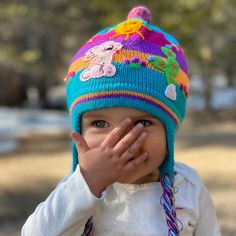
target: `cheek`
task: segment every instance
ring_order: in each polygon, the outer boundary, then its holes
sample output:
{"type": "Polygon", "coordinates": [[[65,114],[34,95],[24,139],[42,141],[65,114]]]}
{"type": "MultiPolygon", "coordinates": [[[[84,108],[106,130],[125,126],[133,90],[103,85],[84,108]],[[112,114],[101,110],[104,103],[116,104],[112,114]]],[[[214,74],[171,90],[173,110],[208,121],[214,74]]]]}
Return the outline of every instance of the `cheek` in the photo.
{"type": "Polygon", "coordinates": [[[102,141],[105,139],[105,135],[99,134],[87,133],[86,132],[83,136],[87,143],[90,148],[93,147],[97,146],[102,143],[102,141]]]}
{"type": "Polygon", "coordinates": [[[164,160],[166,156],[167,151],[166,147],[166,143],[164,142],[165,143],[160,143],[156,144],[156,151],[159,161],[159,163],[162,163],[164,160]]]}
{"type": "Polygon", "coordinates": [[[143,150],[148,152],[150,156],[151,155],[155,155],[159,157],[160,158],[165,157],[166,153],[166,142],[165,137],[161,138],[158,138],[155,136],[150,135],[146,141],[145,142],[143,146],[143,150]]]}

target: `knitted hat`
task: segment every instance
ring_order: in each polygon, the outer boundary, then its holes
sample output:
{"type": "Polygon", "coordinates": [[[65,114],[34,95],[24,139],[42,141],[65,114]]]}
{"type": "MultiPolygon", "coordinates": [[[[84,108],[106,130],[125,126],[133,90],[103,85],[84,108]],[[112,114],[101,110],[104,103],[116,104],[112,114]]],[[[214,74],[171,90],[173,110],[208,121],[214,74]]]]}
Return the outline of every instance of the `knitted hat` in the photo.
{"type": "MultiPolygon", "coordinates": [[[[66,97],[72,120],[72,124],[73,130],[80,132],[80,118],[83,113],[92,110],[119,106],[135,108],[144,111],[161,120],[164,125],[166,130],[168,155],[160,168],[161,174],[168,174],[173,177],[174,143],[176,129],[183,120],[185,113],[186,96],[188,95],[188,71],[183,50],[176,39],[162,30],[150,24],[151,15],[148,9],[143,7],[137,7],[130,11],[127,20],[117,25],[102,30],[80,48],[72,60],[66,79],[66,97]]],[[[74,145],[73,150],[73,169],[75,169],[78,162],[77,152],[74,145]]]]}
{"type": "MultiPolygon", "coordinates": [[[[129,14],[127,20],[114,26],[109,27],[99,32],[80,48],[72,60],[66,79],[66,97],[72,120],[72,126],[74,131],[81,132],[80,120],[83,113],[97,109],[116,107],[128,107],[137,109],[148,113],[160,120],[165,126],[167,141],[167,155],[163,163],[160,167],[161,176],[168,176],[171,178],[163,181],[170,181],[174,176],[174,141],[177,128],[185,118],[186,98],[188,94],[189,82],[187,64],[185,59],[183,50],[177,40],[172,36],[161,29],[150,24],[151,18],[150,11],[144,7],[135,7],[129,14]]],[[[78,154],[74,143],[72,148],[73,156],[73,169],[74,171],[78,163],[78,154]]],[[[173,182],[168,185],[173,188],[173,182]]]]}

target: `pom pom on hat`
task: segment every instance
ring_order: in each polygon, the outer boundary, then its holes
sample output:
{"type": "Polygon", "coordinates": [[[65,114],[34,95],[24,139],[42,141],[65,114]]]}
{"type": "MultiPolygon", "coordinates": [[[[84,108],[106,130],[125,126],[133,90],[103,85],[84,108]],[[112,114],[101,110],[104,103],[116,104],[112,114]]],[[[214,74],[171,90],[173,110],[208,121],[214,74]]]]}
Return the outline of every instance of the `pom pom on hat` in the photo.
{"type": "Polygon", "coordinates": [[[127,19],[136,18],[140,18],[150,23],[151,21],[151,17],[152,19],[151,13],[149,9],[143,6],[137,6],[139,7],[134,7],[129,13],[127,19]]]}

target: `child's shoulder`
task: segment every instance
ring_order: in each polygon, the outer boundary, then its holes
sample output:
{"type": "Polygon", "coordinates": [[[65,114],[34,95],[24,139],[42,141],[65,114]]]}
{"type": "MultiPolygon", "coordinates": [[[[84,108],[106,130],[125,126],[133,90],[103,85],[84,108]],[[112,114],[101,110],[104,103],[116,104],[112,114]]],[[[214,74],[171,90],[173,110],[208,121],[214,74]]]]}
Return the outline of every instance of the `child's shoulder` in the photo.
{"type": "Polygon", "coordinates": [[[176,173],[175,180],[176,184],[177,184],[183,181],[191,183],[194,187],[199,186],[199,188],[203,184],[196,170],[183,163],[177,162],[175,162],[174,169],[176,173]]]}

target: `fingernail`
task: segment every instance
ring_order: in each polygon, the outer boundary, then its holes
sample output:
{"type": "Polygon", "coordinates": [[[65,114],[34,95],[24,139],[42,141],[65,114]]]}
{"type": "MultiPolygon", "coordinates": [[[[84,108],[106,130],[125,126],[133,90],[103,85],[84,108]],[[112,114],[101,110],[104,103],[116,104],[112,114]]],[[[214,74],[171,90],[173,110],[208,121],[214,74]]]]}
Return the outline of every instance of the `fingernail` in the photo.
{"type": "Polygon", "coordinates": [[[73,131],[70,133],[70,136],[73,140],[76,135],[76,133],[77,132],[73,131]]]}
{"type": "Polygon", "coordinates": [[[138,123],[136,126],[136,127],[141,128],[145,127],[144,126],[142,123],[138,123]]]}
{"type": "Polygon", "coordinates": [[[143,155],[146,157],[148,156],[148,153],[146,152],[145,151],[143,155]]]}
{"type": "Polygon", "coordinates": [[[132,122],[131,118],[126,118],[125,121],[127,124],[132,122]]]}

